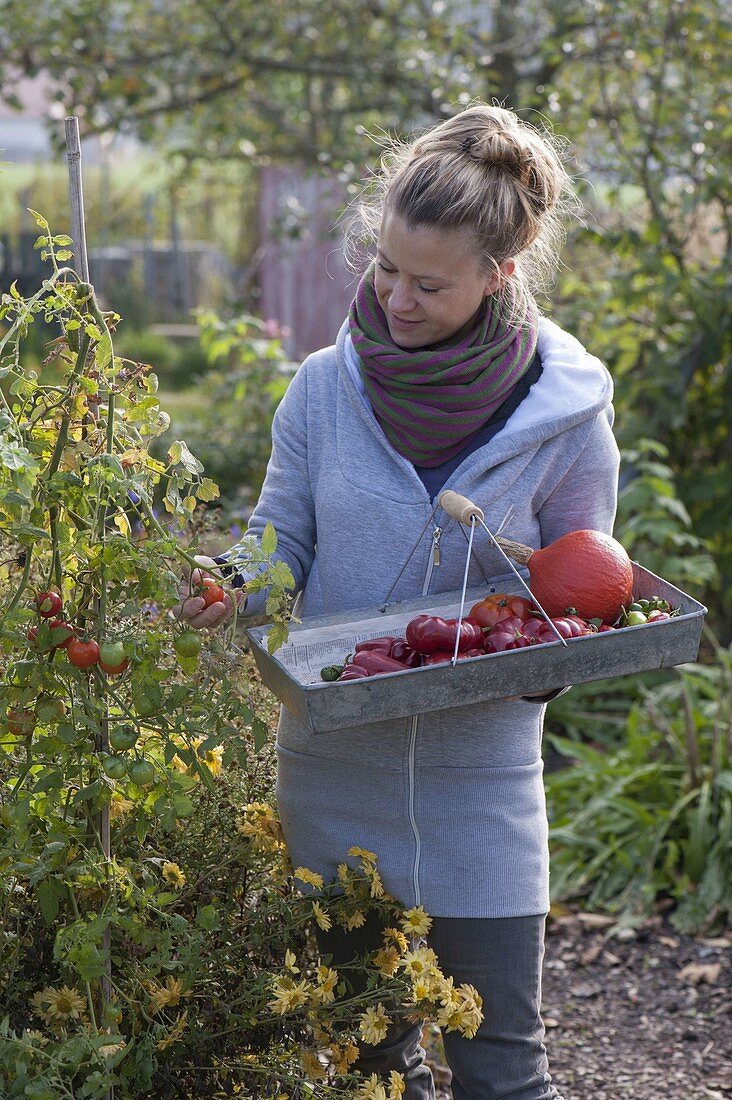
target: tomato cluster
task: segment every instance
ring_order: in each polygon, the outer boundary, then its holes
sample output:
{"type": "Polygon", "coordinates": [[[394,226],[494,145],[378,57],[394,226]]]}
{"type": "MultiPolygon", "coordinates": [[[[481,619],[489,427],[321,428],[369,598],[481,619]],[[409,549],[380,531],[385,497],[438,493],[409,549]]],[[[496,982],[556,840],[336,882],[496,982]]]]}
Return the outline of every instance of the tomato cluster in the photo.
{"type": "Polygon", "coordinates": [[[45,644],[44,649],[64,649],[70,663],[79,669],[89,669],[97,665],[109,676],[121,675],[130,664],[121,641],[105,641],[100,644],[94,639],[86,639],[78,637],[74,628],[70,623],[59,617],[63,611],[63,602],[61,596],[53,590],[38,592],[35,598],[36,609],[42,622],[38,625],[32,625],[27,632],[28,641],[33,645],[39,644],[39,629],[47,627],[49,632],[47,637],[40,636],[45,644]]]}

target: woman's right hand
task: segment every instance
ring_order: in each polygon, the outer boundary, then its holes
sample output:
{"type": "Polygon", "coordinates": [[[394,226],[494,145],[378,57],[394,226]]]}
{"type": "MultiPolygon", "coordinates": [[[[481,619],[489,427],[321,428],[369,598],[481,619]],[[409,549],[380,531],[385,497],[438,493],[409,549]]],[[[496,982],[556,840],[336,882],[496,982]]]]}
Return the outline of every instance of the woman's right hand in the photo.
{"type": "Polygon", "coordinates": [[[202,596],[191,594],[196,592],[205,576],[215,576],[220,568],[213,558],[205,556],[194,556],[199,568],[185,571],[179,586],[179,595],[181,602],[172,609],[174,614],[195,629],[216,629],[223,625],[232,615],[234,610],[234,600],[239,601],[241,594],[235,590],[231,591],[224,589],[224,600],[212,603],[207,607],[202,596]]]}

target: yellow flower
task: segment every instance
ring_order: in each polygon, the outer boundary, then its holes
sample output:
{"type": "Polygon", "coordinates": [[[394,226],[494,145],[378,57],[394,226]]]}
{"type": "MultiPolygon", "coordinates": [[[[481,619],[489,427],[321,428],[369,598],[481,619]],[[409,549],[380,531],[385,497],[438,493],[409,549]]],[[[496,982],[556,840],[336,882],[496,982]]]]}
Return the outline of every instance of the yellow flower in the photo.
{"type": "Polygon", "coordinates": [[[212,749],[207,750],[202,754],[198,753],[199,759],[203,760],[211,774],[215,777],[221,773],[222,769],[222,759],[224,751],[224,746],[217,746],[212,749]]]}
{"type": "Polygon", "coordinates": [[[293,872],[293,877],[298,879],[319,889],[323,887],[323,876],[304,867],[298,867],[293,872]]]}
{"type": "Polygon", "coordinates": [[[309,1078],[316,1080],[323,1079],[326,1075],[326,1070],[315,1051],[309,1050],[301,1050],[299,1056],[302,1068],[309,1078]]]}
{"type": "Polygon", "coordinates": [[[420,947],[404,955],[401,960],[401,964],[410,978],[424,978],[435,973],[438,968],[438,959],[433,949],[425,947],[420,947]]]}
{"type": "Polygon", "coordinates": [[[416,1005],[421,1001],[430,999],[432,995],[432,988],[430,983],[420,978],[412,983],[412,999],[416,1005]]]}
{"type": "Polygon", "coordinates": [[[165,861],[162,867],[162,874],[165,881],[176,889],[180,889],[185,885],[186,877],[177,863],[165,861]]]}
{"type": "Polygon", "coordinates": [[[164,1050],[179,1040],[185,1028],[188,1014],[186,1009],[178,1018],[173,1026],[165,1037],[157,1042],[156,1046],[158,1050],[164,1050]]]}
{"type": "Polygon", "coordinates": [[[159,1012],[163,1009],[176,1006],[180,1001],[181,997],[189,995],[183,992],[182,984],[180,980],[168,975],[164,986],[157,986],[152,982],[147,985],[153,1011],[159,1012]]]}
{"type": "Polygon", "coordinates": [[[383,977],[390,977],[394,975],[398,969],[400,957],[398,950],[392,946],[387,946],[376,951],[373,956],[373,960],[383,977]]]}
{"type": "Polygon", "coordinates": [[[362,927],[365,923],[365,915],[362,910],[356,910],[350,914],[346,913],[339,914],[337,918],[339,922],[346,930],[351,931],[356,928],[362,927]]]}
{"type": "Polygon", "coordinates": [[[422,906],[418,906],[404,912],[401,919],[402,928],[405,933],[415,935],[426,935],[429,931],[432,925],[432,918],[427,914],[422,906]]]}
{"type": "Polygon", "coordinates": [[[450,984],[446,982],[442,997],[442,1006],[437,1015],[437,1024],[448,1031],[458,1030],[468,1038],[473,1038],[477,1032],[483,1019],[482,1006],[482,999],[474,988],[467,984],[463,984],[456,989],[450,984]]]}
{"type": "Polygon", "coordinates": [[[354,1043],[349,1041],[342,1047],[337,1044],[333,1044],[329,1055],[330,1061],[337,1075],[343,1075],[348,1073],[352,1064],[358,1059],[360,1052],[359,1047],[354,1043]]]}
{"type": "Polygon", "coordinates": [[[109,806],[110,820],[117,820],[122,818],[133,809],[135,804],[131,801],[114,792],[109,806]]]}
{"type": "Polygon", "coordinates": [[[406,952],[408,945],[407,937],[399,929],[388,927],[383,930],[383,938],[386,945],[393,944],[400,953],[406,952]]]}
{"type": "Polygon", "coordinates": [[[306,1004],[310,998],[310,992],[307,982],[303,981],[295,983],[292,978],[286,977],[276,978],[272,983],[273,998],[267,1003],[273,1011],[282,1015],[306,1004]]]}
{"type": "Polygon", "coordinates": [[[237,832],[250,839],[254,847],[264,852],[276,852],[285,849],[285,842],[280,824],[277,820],[271,807],[264,803],[254,802],[246,805],[243,814],[236,821],[237,832]]]}
{"type": "Polygon", "coordinates": [[[300,972],[299,968],[295,965],[296,961],[296,956],[290,949],[286,949],[284,966],[291,973],[296,974],[300,972]]]}
{"type": "Polygon", "coordinates": [[[353,846],[349,849],[347,854],[360,859],[364,865],[369,864],[374,864],[377,860],[376,854],[372,852],[357,846],[353,846]]]}
{"type": "Polygon", "coordinates": [[[23,1033],[23,1039],[27,1041],[44,1047],[49,1041],[48,1037],[41,1032],[33,1029],[25,1029],[23,1033]]]}
{"type": "Polygon", "coordinates": [[[370,1077],[359,1086],[355,1094],[354,1100],[387,1100],[386,1091],[384,1085],[380,1083],[377,1076],[374,1072],[370,1077]]]}
{"type": "Polygon", "coordinates": [[[406,1086],[404,1075],[398,1071],[392,1070],[390,1073],[390,1083],[389,1100],[398,1100],[404,1094],[406,1086]]]}
{"type": "Polygon", "coordinates": [[[324,931],[329,931],[332,927],[332,921],[330,917],[322,907],[319,902],[315,901],[312,904],[312,910],[314,918],[319,928],[320,928],[324,931]]]}
{"type": "Polygon", "coordinates": [[[382,881],[379,873],[373,865],[365,863],[363,867],[366,876],[370,883],[370,892],[372,897],[377,898],[383,897],[385,893],[382,881]]]}
{"type": "Polygon", "coordinates": [[[337,971],[326,966],[320,965],[317,971],[317,986],[313,993],[314,1000],[318,1003],[323,1004],[332,1002],[335,998],[335,989],[338,983],[339,976],[337,971]]]}
{"type": "MultiPolygon", "coordinates": [[[[81,1020],[85,1013],[85,1002],[75,987],[71,988],[64,986],[57,990],[47,986],[40,995],[41,1000],[45,1005],[45,1012],[42,1013],[48,1022],[60,1024],[64,1026],[71,1020],[81,1020]]],[[[39,993],[34,996],[34,1004],[38,1005],[39,993]]]]}
{"type": "Polygon", "coordinates": [[[355,893],[355,882],[356,874],[353,869],[349,867],[346,863],[340,863],[337,868],[337,872],[339,881],[344,888],[346,896],[353,896],[355,893]]]}
{"type": "Polygon", "coordinates": [[[386,1036],[391,1020],[387,1015],[383,1003],[369,1008],[359,1017],[359,1030],[362,1038],[368,1045],[378,1045],[386,1036]]]}

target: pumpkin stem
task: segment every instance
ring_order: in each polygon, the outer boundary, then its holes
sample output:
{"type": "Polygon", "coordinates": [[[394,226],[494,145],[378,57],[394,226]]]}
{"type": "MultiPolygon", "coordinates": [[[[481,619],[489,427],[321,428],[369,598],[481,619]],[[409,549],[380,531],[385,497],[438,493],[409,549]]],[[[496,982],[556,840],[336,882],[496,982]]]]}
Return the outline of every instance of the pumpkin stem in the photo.
{"type": "Polygon", "coordinates": [[[533,549],[525,545],[496,535],[496,541],[507,555],[517,562],[522,565],[527,565],[534,552],[533,549]]]}

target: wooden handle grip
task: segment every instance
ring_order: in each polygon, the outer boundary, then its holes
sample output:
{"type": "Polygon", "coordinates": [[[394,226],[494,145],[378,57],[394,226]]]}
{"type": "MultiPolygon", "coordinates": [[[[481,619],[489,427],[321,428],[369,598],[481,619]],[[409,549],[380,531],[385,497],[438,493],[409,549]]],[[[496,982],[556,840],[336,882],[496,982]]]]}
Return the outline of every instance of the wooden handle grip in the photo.
{"type": "Polygon", "coordinates": [[[475,517],[479,520],[484,520],[483,510],[467,498],[450,490],[445,490],[438,497],[438,504],[454,519],[467,526],[471,526],[471,517],[475,517]]]}

